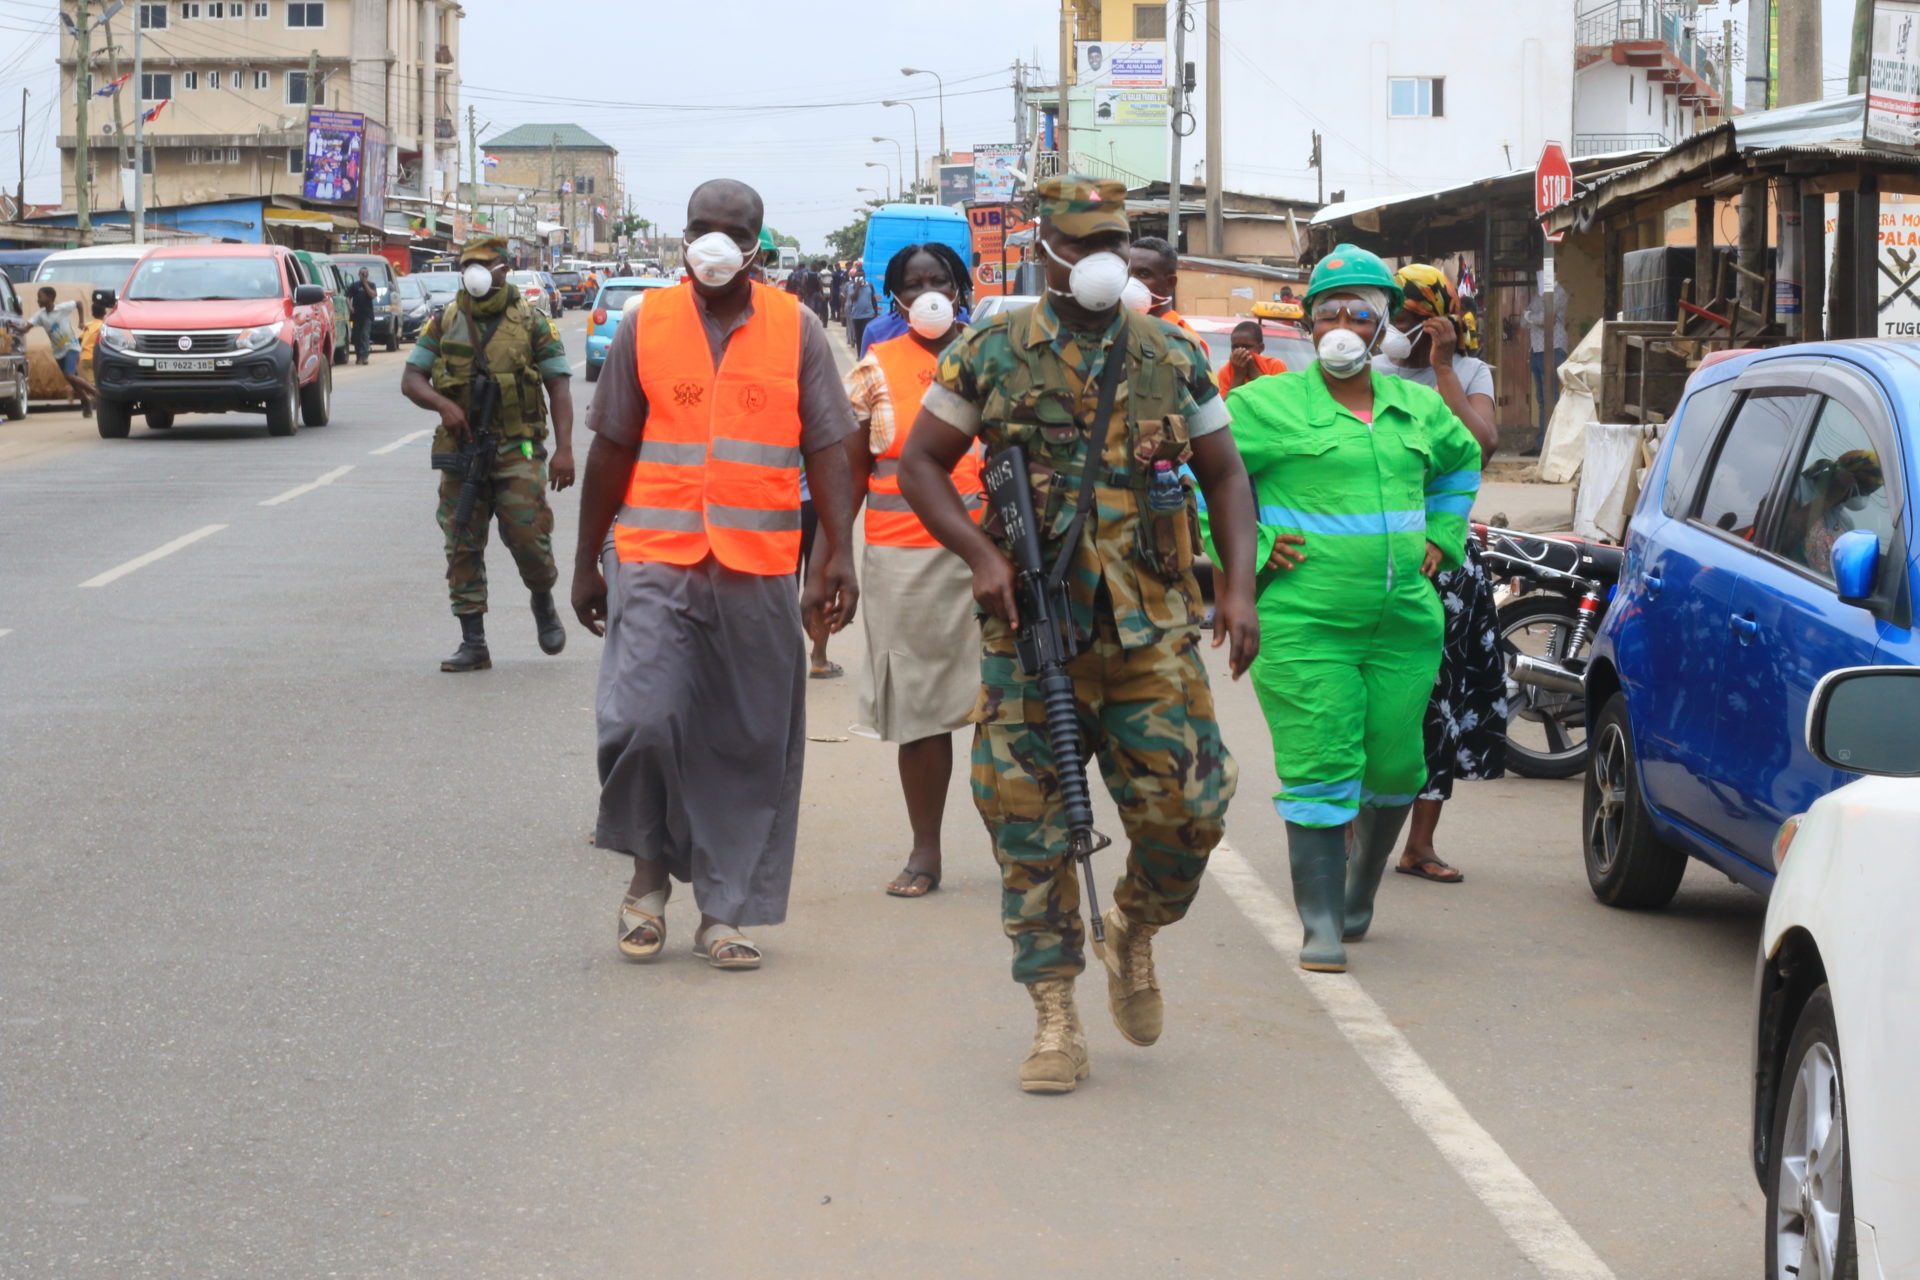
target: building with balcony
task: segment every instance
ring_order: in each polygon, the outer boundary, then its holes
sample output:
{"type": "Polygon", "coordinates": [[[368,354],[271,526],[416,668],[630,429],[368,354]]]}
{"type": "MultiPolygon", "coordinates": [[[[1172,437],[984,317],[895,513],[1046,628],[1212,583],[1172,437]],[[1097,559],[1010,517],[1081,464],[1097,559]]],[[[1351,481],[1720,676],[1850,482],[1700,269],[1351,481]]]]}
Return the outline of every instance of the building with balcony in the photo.
{"type": "Polygon", "coordinates": [[[1578,13],[1576,29],[1575,80],[1575,120],[1570,155],[1587,156],[1628,150],[1663,149],[1722,120],[1728,51],[1725,27],[1713,31],[1692,0],[1605,0],[1578,13]]]}
{"type": "MultiPolygon", "coordinates": [[[[134,114],[161,108],[144,128],[148,208],[247,196],[301,195],[308,107],[363,114],[387,133],[385,188],[392,196],[446,198],[457,186],[460,4],[440,0],[135,0],[92,31],[87,83],[100,87],[133,70],[134,24],[139,24],[143,73],[110,97],[88,97],[89,193],[94,209],[130,208],[134,114]]],[[[75,38],[64,32],[59,46],[63,206],[73,208],[76,147],[75,38]]]]}

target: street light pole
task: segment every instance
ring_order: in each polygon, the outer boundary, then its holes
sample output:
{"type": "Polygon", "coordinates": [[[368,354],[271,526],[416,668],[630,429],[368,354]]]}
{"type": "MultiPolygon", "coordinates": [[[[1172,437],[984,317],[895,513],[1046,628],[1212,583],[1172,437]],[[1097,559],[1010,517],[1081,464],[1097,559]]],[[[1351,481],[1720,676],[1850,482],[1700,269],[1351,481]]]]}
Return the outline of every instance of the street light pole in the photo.
{"type": "Polygon", "coordinates": [[[931,75],[936,79],[939,127],[940,164],[950,163],[950,152],[948,151],[944,126],[944,80],[936,71],[915,68],[904,67],[900,70],[904,76],[923,74],[931,75]]]}
{"type": "Polygon", "coordinates": [[[904,179],[906,171],[904,161],[904,149],[899,140],[888,137],[874,136],[871,140],[876,143],[889,142],[896,146],[897,162],[902,181],[896,183],[896,188],[901,194],[901,199],[905,199],[905,188],[904,179]]]}
{"type": "Polygon", "coordinates": [[[917,126],[917,112],[911,103],[897,100],[886,100],[882,102],[883,107],[904,106],[909,110],[912,117],[915,149],[915,175],[913,183],[915,202],[919,202],[917,187],[923,173],[917,126]]]}
{"type": "Polygon", "coordinates": [[[885,162],[879,162],[870,161],[864,162],[867,167],[880,167],[887,172],[889,187],[893,186],[891,166],[886,165],[885,162]]]}

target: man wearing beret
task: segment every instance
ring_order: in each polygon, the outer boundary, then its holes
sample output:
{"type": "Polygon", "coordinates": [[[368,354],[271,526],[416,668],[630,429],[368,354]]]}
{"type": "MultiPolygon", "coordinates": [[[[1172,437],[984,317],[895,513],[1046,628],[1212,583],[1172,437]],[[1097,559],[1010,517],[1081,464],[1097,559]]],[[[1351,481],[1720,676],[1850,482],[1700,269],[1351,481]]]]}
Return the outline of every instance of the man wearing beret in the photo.
{"type": "Polygon", "coordinates": [[[403,372],[402,391],[412,402],[438,414],[442,423],[431,446],[437,462],[455,457],[469,436],[470,389],[477,369],[491,373],[500,390],[492,471],[464,529],[454,519],[464,477],[449,470],[441,475],[438,521],[443,532],[452,608],[462,628],[461,646],[440,665],[443,672],[470,672],[492,666],[483,625],[488,603],[484,550],[490,524],[497,515],[502,535],[530,592],[540,649],[550,655],[562,651],[566,634],[551,592],[558,575],[551,548],[552,512],[544,496],[547,482],[557,491],[573,484],[575,471],[571,440],[570,366],[557,329],[507,282],[506,241],[495,236],[469,239],[458,258],[463,290],[421,333],[403,372]],[[545,467],[547,409],[551,401],[555,441],[550,467],[545,467]]]}
{"type": "Polygon", "coordinates": [[[974,522],[949,479],[954,466],[978,438],[992,458],[1016,444],[1026,451],[1046,565],[1064,564],[1077,654],[1068,667],[1086,754],[1098,760],[1128,837],[1127,859],[1105,919],[1109,1011],[1125,1040],[1144,1047],[1161,1035],[1162,1001],[1151,952],[1154,933],[1182,918],[1194,896],[1237,782],[1237,767],[1222,743],[1200,645],[1204,603],[1194,576],[1194,497],[1179,473],[1188,464],[1210,506],[1219,559],[1213,644],[1230,643],[1230,669],[1237,679],[1258,651],[1251,492],[1204,349],[1190,334],[1121,305],[1130,236],[1121,183],[1063,174],[1039,186],[1045,299],[1031,308],[993,315],[947,347],[908,439],[900,470],[900,488],[931,533],[973,567],[973,594],[983,610],[982,690],[974,711],[972,787],[1003,872],[1003,928],[1014,943],[1013,977],[1028,986],[1037,1014],[1036,1036],[1018,1076],[1026,1092],[1064,1094],[1088,1074],[1087,1044],[1073,1001],[1074,980],[1084,968],[1080,892],[1038,683],[1015,657],[1015,578],[1004,529],[974,522]],[[1110,411],[1100,414],[1102,377],[1120,359],[1110,411]]]}

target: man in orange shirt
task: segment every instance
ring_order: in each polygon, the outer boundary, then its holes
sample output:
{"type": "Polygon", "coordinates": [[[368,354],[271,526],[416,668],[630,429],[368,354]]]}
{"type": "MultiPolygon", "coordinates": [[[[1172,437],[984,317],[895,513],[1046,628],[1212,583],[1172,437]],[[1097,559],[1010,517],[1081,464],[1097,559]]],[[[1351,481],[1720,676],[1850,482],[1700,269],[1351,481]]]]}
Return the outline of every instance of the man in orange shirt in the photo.
{"type": "Polygon", "coordinates": [[[1222,394],[1262,376],[1287,372],[1288,367],[1283,360],[1263,354],[1264,332],[1259,320],[1247,320],[1236,325],[1231,335],[1231,356],[1219,372],[1218,379],[1222,394]]]}
{"type": "Polygon", "coordinates": [[[1130,275],[1148,289],[1150,295],[1148,314],[1193,334],[1194,330],[1172,306],[1177,285],[1179,255],[1169,242],[1160,237],[1145,237],[1132,241],[1129,251],[1130,275]]]}

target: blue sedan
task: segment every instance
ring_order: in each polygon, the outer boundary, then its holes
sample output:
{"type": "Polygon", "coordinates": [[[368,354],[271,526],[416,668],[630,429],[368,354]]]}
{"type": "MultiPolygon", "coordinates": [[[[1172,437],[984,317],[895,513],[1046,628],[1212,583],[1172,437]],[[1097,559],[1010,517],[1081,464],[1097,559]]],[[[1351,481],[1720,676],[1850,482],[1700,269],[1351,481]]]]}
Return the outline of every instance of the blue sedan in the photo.
{"type": "Polygon", "coordinates": [[[1583,848],[1589,883],[1602,902],[1625,907],[1660,907],[1672,898],[1691,857],[1762,893],[1771,890],[1782,825],[1850,777],[1813,756],[1804,740],[1809,699],[1822,676],[1844,667],[1920,663],[1913,604],[1920,591],[1920,545],[1912,542],[1920,464],[1920,342],[1863,341],[1802,344],[1734,355],[1697,371],[1670,427],[1632,519],[1622,580],[1586,676],[1590,752],[1583,811],[1583,848]]]}
{"type": "Polygon", "coordinates": [[[646,290],[664,288],[677,283],[677,279],[664,277],[616,277],[603,282],[593,300],[586,342],[586,360],[585,375],[588,382],[596,381],[606,357],[606,351],[619,325],[624,307],[634,298],[646,290]]]}

